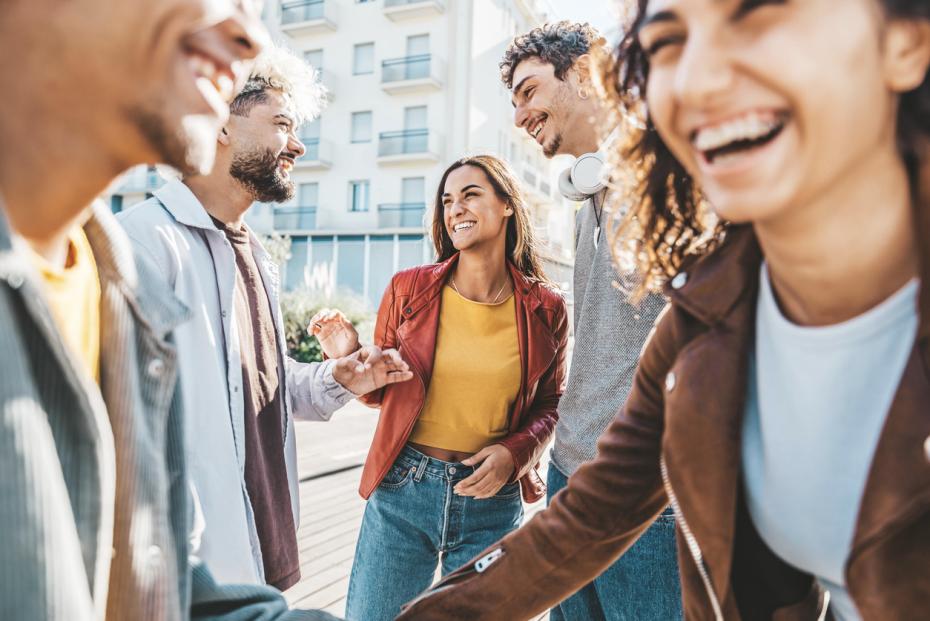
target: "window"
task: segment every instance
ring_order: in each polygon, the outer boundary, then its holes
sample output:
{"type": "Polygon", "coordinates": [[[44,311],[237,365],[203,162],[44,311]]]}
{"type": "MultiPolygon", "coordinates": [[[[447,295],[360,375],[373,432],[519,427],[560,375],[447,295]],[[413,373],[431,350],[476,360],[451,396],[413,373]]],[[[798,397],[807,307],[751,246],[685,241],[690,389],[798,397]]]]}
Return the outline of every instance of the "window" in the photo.
{"type": "Polygon", "coordinates": [[[409,36],[408,35],[406,43],[406,52],[408,57],[413,56],[426,55],[430,53],[429,44],[429,34],[409,36]]]}
{"type": "Polygon", "coordinates": [[[323,49],[304,51],[304,57],[305,61],[318,71],[323,69],[323,49]]]}
{"type": "Polygon", "coordinates": [[[372,141],[372,111],[352,112],[351,119],[351,137],[350,139],[352,143],[364,143],[372,141]]]}
{"type": "Polygon", "coordinates": [[[412,178],[402,178],[402,202],[405,204],[421,204],[425,203],[425,179],[422,177],[416,177],[412,178]]]}
{"type": "Polygon", "coordinates": [[[298,201],[300,207],[314,207],[318,205],[319,185],[316,181],[312,183],[303,183],[298,186],[298,201]]]}
{"type": "Polygon", "coordinates": [[[369,280],[367,296],[373,303],[376,308],[386,290],[395,271],[394,266],[394,235],[372,235],[370,239],[369,280]]]}
{"type": "Polygon", "coordinates": [[[353,212],[365,212],[369,210],[369,180],[362,180],[360,181],[349,181],[349,210],[353,212]]]}
{"type": "Polygon", "coordinates": [[[404,130],[421,129],[425,129],[428,127],[427,120],[427,106],[415,106],[413,107],[406,107],[404,110],[404,130]]]}
{"type": "Polygon", "coordinates": [[[118,194],[113,194],[111,197],[111,211],[114,213],[118,213],[122,211],[123,207],[123,196],[118,194]]]}
{"type": "Polygon", "coordinates": [[[306,236],[291,237],[290,259],[288,260],[285,272],[285,290],[291,290],[298,288],[304,284],[304,279],[308,256],[308,240],[306,236]]]}
{"type": "Polygon", "coordinates": [[[338,255],[336,283],[339,287],[346,287],[358,294],[364,295],[365,261],[365,236],[361,235],[340,236],[338,238],[338,255]]]}
{"type": "Polygon", "coordinates": [[[354,45],[353,68],[353,75],[370,74],[374,72],[374,43],[364,43],[354,45]]]}

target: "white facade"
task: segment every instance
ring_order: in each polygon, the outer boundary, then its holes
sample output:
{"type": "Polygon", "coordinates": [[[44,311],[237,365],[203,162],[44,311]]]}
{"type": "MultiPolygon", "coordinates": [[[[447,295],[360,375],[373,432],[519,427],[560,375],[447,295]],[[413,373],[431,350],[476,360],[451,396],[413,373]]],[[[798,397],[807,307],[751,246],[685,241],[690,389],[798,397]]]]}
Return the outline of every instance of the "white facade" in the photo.
{"type": "MultiPolygon", "coordinates": [[[[283,232],[292,238],[291,255],[284,279],[285,287],[349,288],[376,307],[390,278],[397,270],[433,260],[432,246],[425,235],[440,174],[450,162],[466,154],[491,153],[508,160],[521,178],[539,234],[545,239],[550,276],[568,289],[571,280],[573,205],[559,197],[555,181],[561,167],[544,159],[538,146],[513,126],[509,93],[500,82],[498,64],[512,37],[547,20],[541,0],[285,0],[267,3],[266,20],[278,39],[318,67],[331,98],[320,119],[300,130],[308,152],[291,173],[299,191],[288,205],[255,205],[247,218],[257,232],[283,232]]],[[[146,191],[144,170],[134,184],[146,191]]],[[[132,205],[127,194],[122,205],[132,205]]]]}

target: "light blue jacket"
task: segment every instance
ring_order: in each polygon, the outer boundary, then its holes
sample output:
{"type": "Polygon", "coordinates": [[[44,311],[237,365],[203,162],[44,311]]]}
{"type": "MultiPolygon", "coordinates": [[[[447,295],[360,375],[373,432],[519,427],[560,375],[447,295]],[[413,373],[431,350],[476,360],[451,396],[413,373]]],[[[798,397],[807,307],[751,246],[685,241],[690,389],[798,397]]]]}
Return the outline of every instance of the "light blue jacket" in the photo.
{"type": "MultiPolygon", "coordinates": [[[[179,180],[168,181],[153,197],[117,216],[137,252],[149,258],[176,297],[193,312],[193,318],[176,329],[181,390],[188,419],[190,473],[203,511],[204,529],[194,535],[194,546],[220,581],[264,584],[261,550],[244,476],[245,462],[244,411],[238,321],[233,302],[236,273],[235,253],[224,232],[218,229],[196,196],[179,180]]],[[[322,421],[355,396],[336,382],[332,375],[333,361],[303,365],[286,356],[283,323],[279,305],[279,269],[253,234],[252,249],[268,295],[279,343],[279,368],[285,369],[285,417],[282,430],[294,522],[298,525],[299,503],[294,417],[322,421]]]]}

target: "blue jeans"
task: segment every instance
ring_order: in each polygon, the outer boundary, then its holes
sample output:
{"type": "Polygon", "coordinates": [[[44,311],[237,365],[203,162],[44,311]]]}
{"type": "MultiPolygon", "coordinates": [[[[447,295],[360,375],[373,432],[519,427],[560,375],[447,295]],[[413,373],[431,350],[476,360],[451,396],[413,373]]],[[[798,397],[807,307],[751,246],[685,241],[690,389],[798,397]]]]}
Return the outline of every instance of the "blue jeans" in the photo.
{"type": "Polygon", "coordinates": [[[431,458],[408,446],[403,450],[381,483],[368,500],[363,519],[350,578],[346,615],[349,621],[390,621],[399,614],[401,605],[414,598],[432,584],[438,563],[444,575],[462,566],[496,541],[519,526],[524,515],[519,483],[506,484],[494,497],[482,500],[454,495],[452,487],[474,472],[474,468],[431,458]]]}
{"type": "MultiPolygon", "coordinates": [[[[622,557],[595,579],[551,610],[550,621],[672,621],[683,618],[675,539],[675,518],[670,506],[622,557]]],[[[567,485],[567,477],[550,462],[547,479],[549,503],[557,492],[567,485]]]]}

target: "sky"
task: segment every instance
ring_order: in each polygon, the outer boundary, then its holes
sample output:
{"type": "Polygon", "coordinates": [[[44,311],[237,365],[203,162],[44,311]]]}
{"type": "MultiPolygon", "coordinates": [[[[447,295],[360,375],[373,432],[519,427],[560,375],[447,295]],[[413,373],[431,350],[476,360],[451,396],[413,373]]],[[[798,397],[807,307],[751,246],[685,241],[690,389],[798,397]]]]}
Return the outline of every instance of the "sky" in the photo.
{"type": "Polygon", "coordinates": [[[614,7],[616,0],[549,0],[550,4],[556,13],[550,17],[558,19],[569,19],[574,21],[589,22],[604,34],[616,28],[618,22],[614,7]]]}

